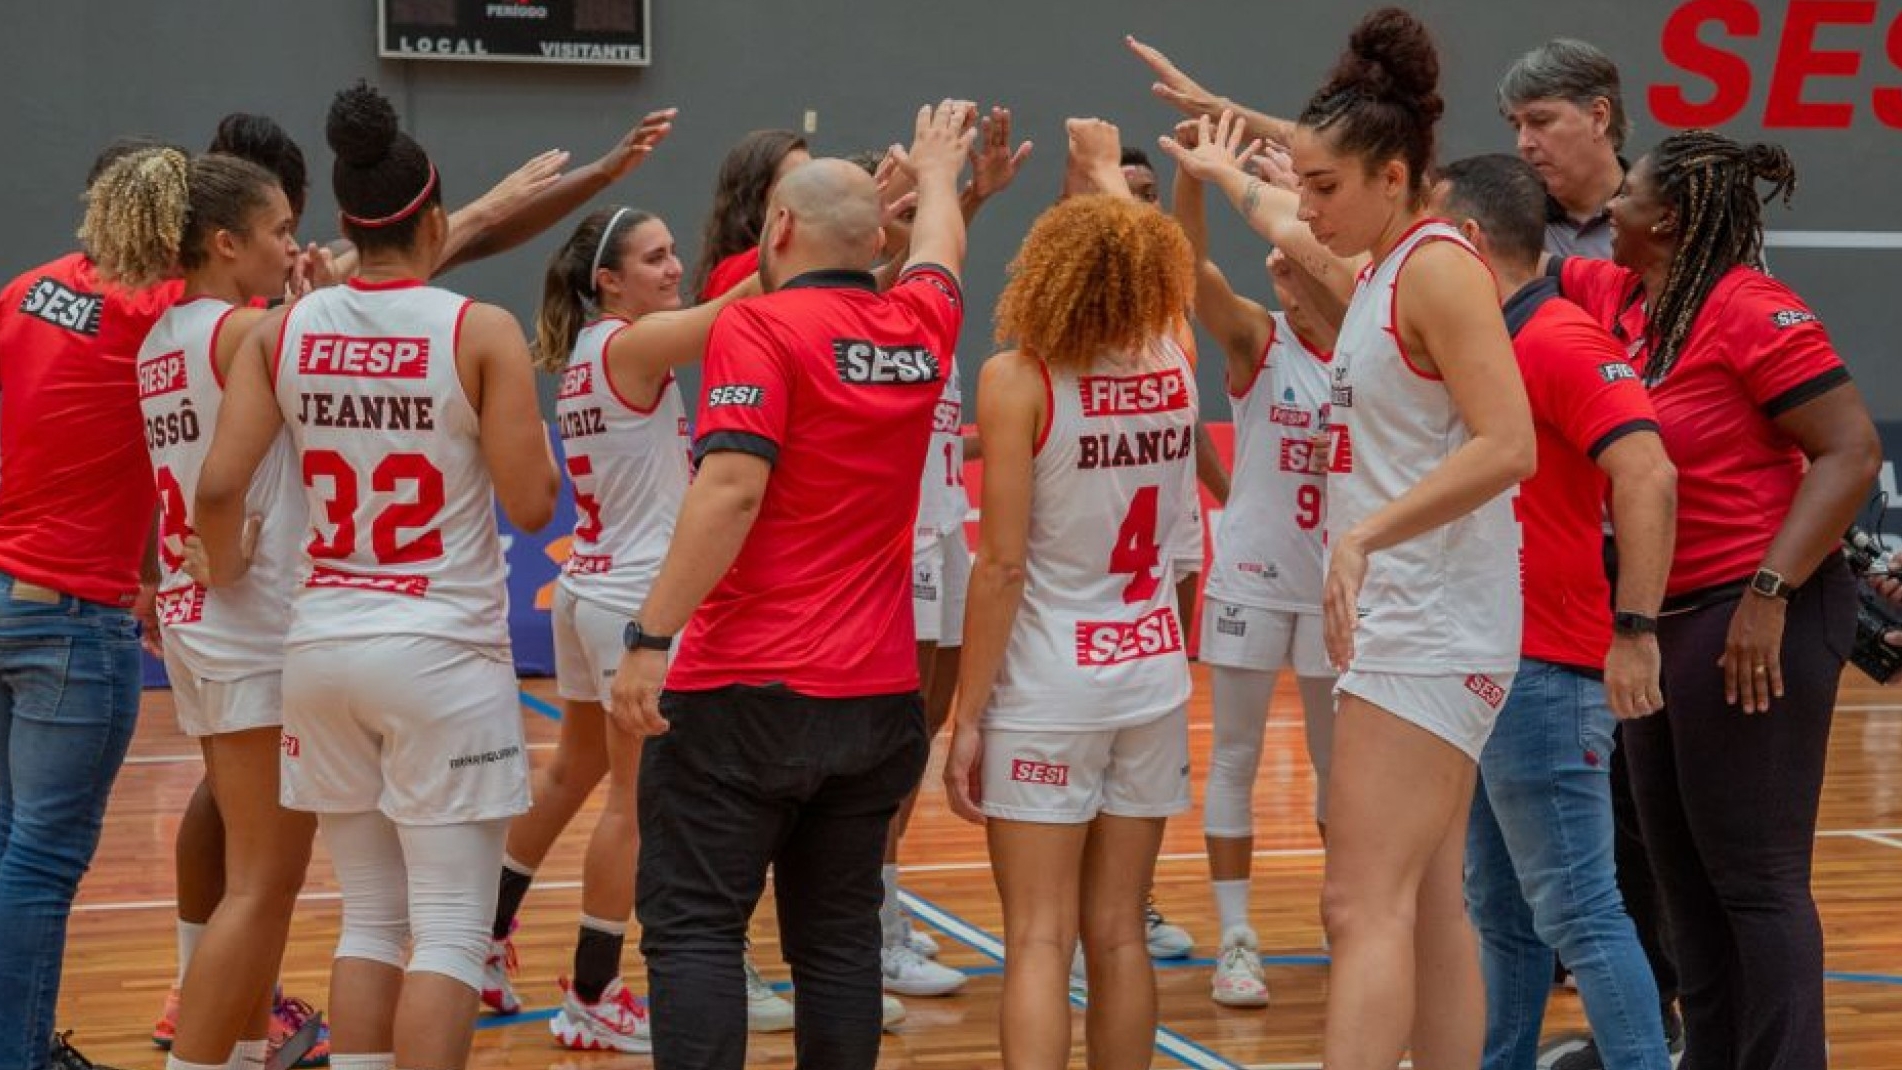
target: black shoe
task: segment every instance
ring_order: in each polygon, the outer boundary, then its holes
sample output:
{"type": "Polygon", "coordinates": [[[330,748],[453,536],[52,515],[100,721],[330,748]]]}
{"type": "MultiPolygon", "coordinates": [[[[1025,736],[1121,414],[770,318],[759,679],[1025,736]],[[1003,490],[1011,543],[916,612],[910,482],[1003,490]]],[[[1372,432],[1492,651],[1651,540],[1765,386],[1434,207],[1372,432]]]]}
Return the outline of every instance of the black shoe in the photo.
{"type": "Polygon", "coordinates": [[[68,1039],[71,1035],[71,1030],[54,1035],[49,1057],[49,1070],[114,1070],[114,1068],[95,1063],[87,1058],[69,1043],[68,1039]]]}
{"type": "MultiPolygon", "coordinates": [[[[1604,1070],[1604,1061],[1594,1039],[1588,1037],[1583,1040],[1582,1045],[1559,1056],[1548,1064],[1541,1062],[1551,1070],[1604,1070]]],[[[1685,1050],[1683,1021],[1675,1008],[1666,1008],[1664,1014],[1664,1026],[1668,1053],[1674,1066],[1680,1061],[1685,1050]]]]}

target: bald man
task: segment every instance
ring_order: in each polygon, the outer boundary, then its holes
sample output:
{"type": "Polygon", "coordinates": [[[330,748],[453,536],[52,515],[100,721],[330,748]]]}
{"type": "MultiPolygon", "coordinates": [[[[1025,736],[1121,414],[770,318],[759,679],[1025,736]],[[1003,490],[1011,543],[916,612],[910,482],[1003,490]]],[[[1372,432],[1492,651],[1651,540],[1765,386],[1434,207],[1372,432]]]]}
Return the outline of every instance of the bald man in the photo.
{"type": "Polygon", "coordinates": [[[910,259],[895,285],[881,295],[869,271],[881,245],[879,196],[871,178],[847,160],[817,159],[787,174],[769,201],[760,246],[764,295],[724,309],[709,338],[693,449],[699,470],[682,507],[669,553],[643,610],[628,624],[610,712],[621,726],[645,737],[638,802],[642,837],[636,906],[651,983],[655,1064],[663,1070],[740,1070],[748,1041],[741,947],[769,865],[774,868],[781,943],[795,983],[797,1066],[830,1070],[873,1070],[881,1038],[880,870],[887,827],[921,775],[929,752],[910,609],[911,531],[933,415],[961,325],[964,228],[955,182],[974,135],[972,106],[950,101],[920,110],[913,147],[900,157],[918,190],[910,259]]]}

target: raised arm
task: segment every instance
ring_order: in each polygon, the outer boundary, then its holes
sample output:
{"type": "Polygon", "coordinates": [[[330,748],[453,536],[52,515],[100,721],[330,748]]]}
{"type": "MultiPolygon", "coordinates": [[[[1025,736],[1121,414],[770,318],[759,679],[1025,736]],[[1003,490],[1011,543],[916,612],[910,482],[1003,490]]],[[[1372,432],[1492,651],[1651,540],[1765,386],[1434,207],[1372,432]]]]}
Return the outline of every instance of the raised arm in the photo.
{"type": "Polygon", "coordinates": [[[1109,122],[1095,118],[1069,118],[1065,124],[1068,151],[1062,197],[1090,193],[1101,193],[1127,198],[1132,196],[1120,164],[1122,142],[1119,129],[1109,122]]]}
{"type": "Polygon", "coordinates": [[[762,292],[757,272],[716,298],[689,309],[648,313],[613,335],[606,352],[607,371],[617,392],[630,399],[652,397],[671,371],[702,359],[715,318],[729,305],[762,292]]]}
{"type": "Polygon", "coordinates": [[[955,275],[961,275],[966,248],[966,222],[960,206],[957,179],[977,134],[974,105],[967,102],[945,100],[935,107],[927,106],[919,109],[911,149],[895,149],[899,164],[916,184],[917,200],[907,267],[928,263],[939,265],[955,275]]]}
{"type": "Polygon", "coordinates": [[[1174,216],[1186,234],[1197,259],[1193,313],[1220,343],[1225,357],[1227,381],[1231,390],[1252,380],[1263,350],[1274,333],[1273,319],[1264,306],[1235,294],[1218,266],[1209,257],[1202,182],[1178,166],[1173,186],[1174,216]]]}
{"type": "Polygon", "coordinates": [[[1010,186],[1022,165],[1032,152],[1033,143],[1026,139],[1013,150],[1011,146],[1012,122],[1010,109],[994,105],[980,124],[979,134],[970,152],[971,177],[960,193],[960,204],[967,227],[988,200],[1010,186]]]}
{"type": "Polygon", "coordinates": [[[1285,144],[1289,143],[1295,123],[1256,111],[1206,89],[1179,68],[1161,51],[1130,36],[1125,37],[1126,46],[1149,68],[1156,78],[1151,88],[1155,96],[1191,119],[1202,117],[1214,119],[1226,112],[1234,113],[1242,120],[1250,137],[1285,144]]]}
{"type": "MultiPolygon", "coordinates": [[[[639,167],[669,133],[678,109],[669,108],[648,113],[600,158],[565,175],[547,176],[516,196],[500,210],[488,209],[488,220],[471,220],[479,226],[458,244],[452,215],[451,241],[437,273],[511,249],[536,236],[639,167]]],[[[545,163],[551,154],[544,154],[524,166],[524,171],[545,163]]],[[[558,157],[564,164],[568,154],[561,152],[558,157]]]]}

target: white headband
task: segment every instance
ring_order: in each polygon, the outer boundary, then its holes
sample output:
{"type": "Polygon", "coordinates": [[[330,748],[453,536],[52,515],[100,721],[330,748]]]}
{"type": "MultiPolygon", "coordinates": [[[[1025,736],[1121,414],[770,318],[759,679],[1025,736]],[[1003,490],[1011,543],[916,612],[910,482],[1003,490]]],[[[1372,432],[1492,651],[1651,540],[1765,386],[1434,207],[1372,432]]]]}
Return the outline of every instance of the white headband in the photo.
{"type": "Polygon", "coordinates": [[[602,259],[605,253],[615,229],[622,217],[631,210],[623,206],[614,213],[603,232],[592,261],[589,277],[592,289],[598,293],[598,285],[593,282],[595,274],[601,266],[602,259]]]}

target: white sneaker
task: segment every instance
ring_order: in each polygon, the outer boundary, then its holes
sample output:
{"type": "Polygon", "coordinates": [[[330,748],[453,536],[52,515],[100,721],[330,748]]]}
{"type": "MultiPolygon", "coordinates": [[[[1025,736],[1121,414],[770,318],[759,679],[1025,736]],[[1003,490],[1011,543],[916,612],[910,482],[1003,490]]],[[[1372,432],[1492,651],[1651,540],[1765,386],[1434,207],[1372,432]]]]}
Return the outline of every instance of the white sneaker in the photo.
{"type": "Polygon", "coordinates": [[[595,1004],[584,1003],[574,992],[568,979],[562,977],[560,984],[564,994],[563,1004],[548,1025],[561,1047],[582,1051],[612,1051],[637,1054],[650,1053],[651,1045],[648,1007],[618,978],[613,980],[595,1004]]]}
{"type": "Polygon", "coordinates": [[[888,1030],[900,1023],[906,1018],[906,1009],[901,1001],[890,995],[883,995],[881,1005],[881,1024],[883,1029],[888,1030]]]}
{"type": "Polygon", "coordinates": [[[928,959],[936,959],[940,953],[940,947],[937,941],[927,933],[909,924],[909,919],[907,919],[906,942],[908,946],[918,954],[928,959]]]}
{"type": "Polygon", "coordinates": [[[1245,926],[1235,926],[1224,932],[1212,983],[1212,998],[1216,1003],[1231,1007],[1256,1008],[1268,1006],[1270,997],[1260,960],[1258,939],[1253,930],[1245,926]]]}
{"type": "Polygon", "coordinates": [[[522,1004],[512,986],[511,978],[518,970],[517,954],[510,938],[491,940],[489,955],[485,958],[479,1001],[492,1012],[503,1015],[513,1015],[520,1012],[522,1004]]]}
{"type": "Polygon", "coordinates": [[[1145,900],[1144,909],[1147,937],[1147,947],[1150,957],[1158,959],[1170,959],[1187,957],[1193,949],[1193,938],[1183,929],[1168,922],[1155,905],[1151,896],[1145,900]]]}
{"type": "Polygon", "coordinates": [[[750,956],[743,956],[748,1004],[748,1031],[758,1033],[775,1033],[791,1030],[794,1026],[794,1012],[791,1004],[773,991],[764,980],[750,956]]]}
{"type": "Polygon", "coordinates": [[[908,996],[929,997],[948,995],[963,987],[968,978],[962,972],[936,962],[920,954],[907,941],[880,949],[884,991],[908,996]]]}

